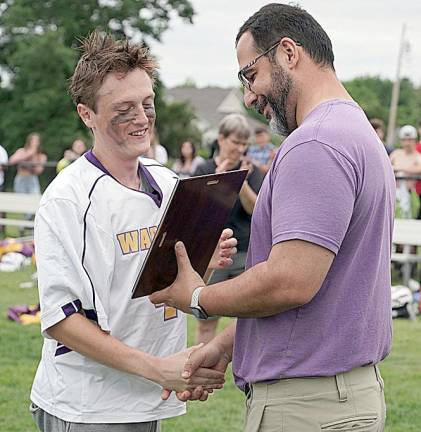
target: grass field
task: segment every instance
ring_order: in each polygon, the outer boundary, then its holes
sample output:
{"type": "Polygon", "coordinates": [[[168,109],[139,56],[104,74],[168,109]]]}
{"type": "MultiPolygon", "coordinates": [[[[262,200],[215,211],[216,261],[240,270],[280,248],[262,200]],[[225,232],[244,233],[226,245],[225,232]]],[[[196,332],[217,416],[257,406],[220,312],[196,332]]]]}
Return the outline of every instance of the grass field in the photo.
{"type": "MultiPolygon", "coordinates": [[[[7,306],[22,303],[30,304],[38,302],[36,289],[20,289],[18,283],[29,280],[33,268],[13,274],[0,273],[0,432],[36,432],[28,411],[28,395],[40,354],[41,340],[38,326],[21,326],[6,319],[7,306]]],[[[394,344],[392,354],[382,365],[381,370],[386,383],[386,395],[388,408],[387,431],[400,432],[421,431],[421,417],[418,412],[421,395],[421,320],[416,322],[401,320],[394,322],[394,344]]],[[[224,390],[217,393],[207,403],[189,403],[188,415],[165,421],[163,425],[163,432],[241,432],[243,422],[243,394],[232,385],[231,374],[224,390]]],[[[189,320],[189,337],[191,342],[194,335],[194,320],[189,320]]]]}

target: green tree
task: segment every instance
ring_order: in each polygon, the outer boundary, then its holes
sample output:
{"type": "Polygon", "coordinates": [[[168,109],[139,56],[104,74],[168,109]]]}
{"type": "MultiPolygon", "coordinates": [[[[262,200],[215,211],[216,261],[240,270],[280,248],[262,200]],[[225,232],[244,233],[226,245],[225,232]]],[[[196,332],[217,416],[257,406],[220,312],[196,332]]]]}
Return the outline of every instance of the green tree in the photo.
{"type": "MultiPolygon", "coordinates": [[[[376,117],[381,119],[387,124],[389,113],[393,84],[391,80],[374,77],[366,76],[364,77],[359,77],[343,83],[346,88],[354,99],[358,102],[365,112],[368,118],[376,117]]],[[[398,108],[397,125],[411,124],[416,125],[421,118],[421,88],[415,86],[407,77],[401,80],[400,89],[398,108]]]]}
{"type": "Polygon", "coordinates": [[[375,117],[387,122],[390,104],[392,88],[392,82],[389,80],[384,80],[378,77],[363,76],[343,83],[344,85],[353,98],[358,102],[365,112],[368,118],[375,117]]]}
{"type": "Polygon", "coordinates": [[[163,99],[165,91],[162,87],[158,85],[156,90],[156,110],[157,118],[156,127],[158,131],[160,143],[166,147],[170,155],[175,158],[179,156],[179,145],[184,141],[188,139],[192,140],[198,145],[201,141],[201,133],[195,123],[196,117],[192,108],[188,103],[182,102],[165,102],[163,99]]]}
{"type": "MultiPolygon", "coordinates": [[[[2,108],[0,119],[0,139],[10,153],[24,144],[26,135],[33,131],[39,131],[43,139],[43,146],[50,159],[58,159],[76,136],[87,134],[86,130],[78,118],[67,91],[67,80],[71,75],[79,54],[74,49],[78,43],[78,39],[96,28],[124,37],[140,39],[147,43],[149,39],[159,40],[163,32],[168,28],[170,20],[174,13],[191,23],[194,12],[189,0],[71,0],[0,0],[0,68],[8,77],[8,83],[0,86],[0,101],[2,108]]],[[[171,113],[174,112],[177,127],[183,107],[166,107],[162,96],[158,101],[157,111],[166,113],[166,122],[160,128],[167,134],[166,130],[173,126],[171,113]]],[[[183,114],[186,119],[193,119],[190,110],[183,114]]],[[[163,91],[161,83],[158,90],[163,91]]]]}

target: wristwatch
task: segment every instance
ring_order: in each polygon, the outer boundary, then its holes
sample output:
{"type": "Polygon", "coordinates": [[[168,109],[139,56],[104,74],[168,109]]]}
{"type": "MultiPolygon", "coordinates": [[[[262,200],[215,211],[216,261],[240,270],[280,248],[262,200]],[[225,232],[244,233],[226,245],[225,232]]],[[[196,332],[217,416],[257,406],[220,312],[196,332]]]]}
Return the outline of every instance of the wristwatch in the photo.
{"type": "Polygon", "coordinates": [[[205,287],[203,286],[199,286],[201,287],[198,287],[193,291],[190,304],[190,308],[192,313],[196,318],[206,320],[209,316],[202,306],[200,306],[199,302],[199,298],[201,290],[205,287]]]}

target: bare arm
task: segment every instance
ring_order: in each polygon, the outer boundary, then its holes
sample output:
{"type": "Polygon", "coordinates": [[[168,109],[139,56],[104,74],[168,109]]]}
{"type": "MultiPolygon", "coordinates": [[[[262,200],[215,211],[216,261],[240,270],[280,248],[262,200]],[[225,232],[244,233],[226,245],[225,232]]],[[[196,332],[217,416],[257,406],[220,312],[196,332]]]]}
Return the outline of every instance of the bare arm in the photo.
{"type": "Polygon", "coordinates": [[[251,215],[254,209],[255,203],[256,203],[257,195],[251,187],[247,180],[252,173],[255,168],[251,162],[248,157],[243,157],[241,164],[241,169],[248,169],[248,173],[247,178],[244,182],[239,194],[239,197],[241,204],[246,212],[251,215]]]}
{"type": "MultiPolygon", "coordinates": [[[[140,351],[121,342],[101,329],[79,313],[75,313],[49,328],[47,332],[52,337],[69,348],[106,366],[125,372],[146,378],[155,382],[166,388],[183,390],[196,387],[181,377],[181,372],[188,357],[189,351],[185,351],[168,357],[160,358],[140,351]]],[[[207,384],[214,383],[221,384],[223,380],[222,374],[216,371],[201,371],[206,375],[195,380],[207,384]]]]}
{"type": "Polygon", "coordinates": [[[274,245],[267,261],[259,264],[244,273],[237,278],[205,288],[201,294],[200,303],[209,314],[244,317],[265,317],[304,305],[312,300],[319,290],[329,270],[334,258],[333,252],[315,244],[299,240],[291,240],[274,245]]]}
{"type": "MultiPolygon", "coordinates": [[[[203,288],[200,297],[200,305],[211,315],[246,317],[266,317],[307,304],[317,294],[329,270],[334,258],[334,253],[318,245],[300,240],[292,240],[276,244],[272,249],[267,261],[257,264],[236,278],[203,288]]],[[[204,284],[199,275],[192,269],[184,246],[179,242],[176,246],[176,251],[179,269],[176,281],[166,289],[152,294],[150,298],[153,303],[163,303],[178,308],[189,313],[189,305],[192,293],[195,288],[204,284]]]]}
{"type": "Polygon", "coordinates": [[[418,161],[414,165],[410,165],[406,166],[403,170],[406,174],[413,175],[417,175],[421,174],[421,156],[418,161]]]}
{"type": "Polygon", "coordinates": [[[239,196],[240,201],[245,211],[250,215],[251,215],[254,209],[255,203],[256,203],[257,195],[250,186],[246,180],[243,185],[240,191],[239,196]]]}
{"type": "MultiPolygon", "coordinates": [[[[208,343],[191,353],[184,367],[183,377],[187,378],[193,376],[200,367],[210,368],[224,373],[228,365],[232,360],[233,347],[236,328],[236,322],[234,322],[208,343]]],[[[181,401],[194,400],[207,400],[208,392],[212,392],[212,390],[206,389],[201,386],[191,391],[177,392],[177,396],[181,401]]],[[[172,392],[165,388],[162,393],[162,399],[166,400],[172,392]]]]}
{"type": "Polygon", "coordinates": [[[27,161],[33,157],[35,153],[31,150],[30,149],[20,148],[9,158],[9,164],[13,165],[17,164],[21,162],[27,161]]]}

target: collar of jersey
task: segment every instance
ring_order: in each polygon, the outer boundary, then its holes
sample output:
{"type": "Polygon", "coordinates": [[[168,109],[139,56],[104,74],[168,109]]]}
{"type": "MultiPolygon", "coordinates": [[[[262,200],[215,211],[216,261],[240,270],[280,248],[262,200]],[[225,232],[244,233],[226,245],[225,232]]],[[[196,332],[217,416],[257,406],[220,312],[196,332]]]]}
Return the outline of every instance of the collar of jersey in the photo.
{"type": "Polygon", "coordinates": [[[96,157],[92,151],[90,150],[84,154],[84,155],[87,160],[107,175],[111,177],[116,181],[123,186],[136,192],[148,195],[155,203],[159,207],[161,207],[163,199],[163,194],[161,189],[151,174],[143,164],[139,161],[138,169],[139,171],[139,177],[142,171],[143,178],[146,178],[150,185],[153,191],[151,192],[142,191],[122,185],[103,165],[96,157]]]}

